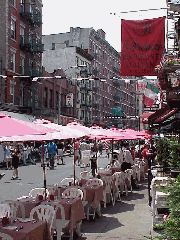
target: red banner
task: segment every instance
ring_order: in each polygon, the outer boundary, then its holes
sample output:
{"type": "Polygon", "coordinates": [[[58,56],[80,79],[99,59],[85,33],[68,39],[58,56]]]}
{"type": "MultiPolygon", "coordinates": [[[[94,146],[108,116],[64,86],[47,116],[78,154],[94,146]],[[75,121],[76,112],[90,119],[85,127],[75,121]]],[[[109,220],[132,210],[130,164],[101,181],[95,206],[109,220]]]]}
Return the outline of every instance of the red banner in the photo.
{"type": "Polygon", "coordinates": [[[163,53],[165,40],[165,17],[161,17],[161,18],[141,20],[121,20],[121,76],[146,76],[157,75],[155,71],[155,66],[159,64],[163,53]]]}

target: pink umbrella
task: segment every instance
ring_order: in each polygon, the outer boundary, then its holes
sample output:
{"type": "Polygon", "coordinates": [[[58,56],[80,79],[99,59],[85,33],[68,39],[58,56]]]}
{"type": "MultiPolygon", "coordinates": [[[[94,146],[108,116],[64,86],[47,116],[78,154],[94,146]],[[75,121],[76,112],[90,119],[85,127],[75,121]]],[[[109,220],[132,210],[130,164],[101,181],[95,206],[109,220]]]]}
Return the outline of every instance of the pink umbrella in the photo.
{"type": "Polygon", "coordinates": [[[17,136],[40,134],[45,134],[49,132],[53,132],[54,130],[43,127],[41,127],[33,123],[20,120],[18,120],[14,118],[3,116],[1,116],[0,119],[0,137],[17,136]]]}
{"type": "MultiPolygon", "coordinates": [[[[53,130],[53,129],[57,131],[57,133],[53,135],[54,139],[63,139],[76,138],[80,138],[86,135],[87,134],[83,131],[77,128],[71,128],[68,126],[64,126],[53,123],[47,123],[49,124],[45,124],[46,127],[52,130],[53,130]]],[[[43,126],[45,125],[43,124],[38,124],[39,126],[43,126]]]]}

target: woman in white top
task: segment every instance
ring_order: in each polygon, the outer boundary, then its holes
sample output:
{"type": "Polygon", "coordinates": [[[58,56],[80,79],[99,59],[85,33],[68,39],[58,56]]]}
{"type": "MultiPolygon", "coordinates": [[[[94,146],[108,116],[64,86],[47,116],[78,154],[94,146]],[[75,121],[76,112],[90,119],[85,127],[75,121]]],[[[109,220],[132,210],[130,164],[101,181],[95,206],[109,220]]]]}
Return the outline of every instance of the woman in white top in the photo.
{"type": "Polygon", "coordinates": [[[8,142],[5,148],[5,152],[6,156],[5,154],[6,158],[6,170],[8,170],[8,164],[10,161],[10,167],[12,170],[12,162],[11,151],[11,147],[9,143],[8,142]]]}

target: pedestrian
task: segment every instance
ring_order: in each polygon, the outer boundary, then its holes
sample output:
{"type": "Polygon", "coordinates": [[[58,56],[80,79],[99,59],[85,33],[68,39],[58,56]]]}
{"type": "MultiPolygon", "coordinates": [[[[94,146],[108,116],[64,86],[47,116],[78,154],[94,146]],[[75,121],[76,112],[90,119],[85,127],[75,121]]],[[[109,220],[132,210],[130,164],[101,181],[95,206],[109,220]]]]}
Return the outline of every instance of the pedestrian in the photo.
{"type": "Polygon", "coordinates": [[[146,173],[148,169],[148,165],[149,167],[148,162],[149,158],[154,154],[152,153],[150,153],[149,150],[150,145],[149,144],[145,144],[142,150],[142,154],[143,160],[145,163],[144,169],[144,173],[146,173]]]}
{"type": "Polygon", "coordinates": [[[10,169],[12,169],[12,160],[11,151],[11,147],[9,143],[7,143],[5,149],[6,163],[6,169],[4,170],[8,170],[9,168],[8,169],[9,163],[10,161],[10,169]]]}
{"type": "Polygon", "coordinates": [[[24,142],[23,151],[23,162],[26,167],[27,163],[27,161],[26,163],[27,159],[27,146],[24,142]]]}
{"type": "Polygon", "coordinates": [[[64,145],[63,141],[59,141],[57,144],[57,154],[58,152],[57,161],[57,165],[60,165],[59,160],[60,159],[61,159],[61,163],[62,165],[66,163],[63,162],[63,153],[64,145]]]}
{"type": "Polygon", "coordinates": [[[12,179],[18,179],[19,175],[18,177],[19,174],[18,173],[19,157],[20,152],[18,152],[15,148],[12,152],[12,164],[14,168],[13,176],[12,179]]]}
{"type": "Polygon", "coordinates": [[[29,147],[30,151],[29,154],[29,158],[32,164],[35,165],[36,165],[35,160],[35,149],[33,145],[33,143],[31,143],[29,147]]]}
{"type": "Polygon", "coordinates": [[[102,156],[103,146],[102,140],[101,142],[99,139],[98,144],[98,150],[99,156],[102,156]]]}
{"type": "Polygon", "coordinates": [[[76,164],[80,165],[80,158],[81,160],[80,151],[80,144],[81,144],[78,138],[77,140],[74,144],[75,154],[75,163],[77,160],[78,163],[76,164]]]}
{"type": "MultiPolygon", "coordinates": [[[[39,148],[41,160],[41,167],[43,167],[43,155],[42,146],[41,144],[39,148]]],[[[46,158],[47,150],[47,146],[44,144],[43,143],[44,157],[44,161],[46,158]]]]}
{"type": "Polygon", "coordinates": [[[54,169],[54,157],[57,149],[57,145],[51,140],[47,145],[48,154],[49,156],[50,164],[49,168],[52,169],[54,169]]]}

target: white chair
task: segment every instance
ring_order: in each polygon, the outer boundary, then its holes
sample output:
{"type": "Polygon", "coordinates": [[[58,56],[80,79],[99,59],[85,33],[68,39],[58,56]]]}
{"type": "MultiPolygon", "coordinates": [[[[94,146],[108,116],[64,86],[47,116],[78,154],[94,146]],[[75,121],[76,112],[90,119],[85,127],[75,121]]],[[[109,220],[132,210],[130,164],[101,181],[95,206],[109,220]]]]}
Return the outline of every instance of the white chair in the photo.
{"type": "Polygon", "coordinates": [[[0,236],[2,239],[3,240],[13,240],[13,236],[12,238],[10,235],[0,232],[0,236]]]}
{"type": "Polygon", "coordinates": [[[128,169],[126,170],[125,170],[126,184],[128,188],[129,186],[131,193],[132,191],[132,186],[131,181],[131,177],[133,174],[133,170],[132,169],[128,169]]]}
{"type": "MultiPolygon", "coordinates": [[[[43,195],[44,199],[45,197],[45,188],[34,188],[33,190],[32,188],[29,194],[30,197],[36,197],[38,195],[43,195]]],[[[46,190],[46,196],[48,197],[49,196],[49,192],[47,188],[46,190]]]]}
{"type": "Polygon", "coordinates": [[[123,171],[121,172],[115,172],[118,173],[119,178],[118,179],[118,186],[121,194],[123,194],[125,191],[126,197],[128,195],[128,191],[126,183],[126,176],[124,172],[123,171]]]}
{"type": "Polygon", "coordinates": [[[47,186],[47,188],[49,192],[49,194],[53,194],[54,196],[55,190],[56,192],[58,188],[57,184],[53,184],[55,185],[51,185],[47,186]]]}
{"type": "Polygon", "coordinates": [[[87,171],[82,172],[80,174],[80,178],[89,179],[93,177],[92,173],[87,171]]]}
{"type": "Polygon", "coordinates": [[[145,180],[145,162],[144,161],[140,161],[139,165],[140,163],[140,177],[144,179],[142,180],[145,180]]]}
{"type": "Polygon", "coordinates": [[[62,194],[62,198],[80,198],[82,201],[83,197],[83,193],[81,189],[73,187],[69,188],[65,189],[65,190],[62,194]]]}
{"type": "Polygon", "coordinates": [[[32,220],[37,218],[37,220],[46,221],[48,224],[50,231],[51,232],[52,227],[54,219],[54,216],[55,212],[53,207],[52,206],[44,205],[40,205],[35,207],[31,210],[30,215],[30,219],[32,220]]]}
{"type": "Polygon", "coordinates": [[[67,227],[69,223],[69,220],[65,220],[65,214],[64,207],[59,203],[51,201],[50,202],[44,201],[40,204],[43,205],[49,205],[53,207],[55,211],[54,220],[53,219],[52,229],[55,229],[57,233],[57,240],[61,240],[62,229],[67,227]],[[56,213],[60,210],[61,216],[61,218],[57,217],[56,213]]]}
{"type": "Polygon", "coordinates": [[[116,200],[122,201],[121,200],[121,199],[119,187],[119,182],[120,172],[115,172],[112,176],[112,180],[115,184],[115,188],[117,189],[114,189],[113,193],[114,205],[116,200]]]}
{"type": "Polygon", "coordinates": [[[4,203],[9,205],[10,207],[10,214],[12,218],[15,218],[20,217],[25,218],[25,208],[22,202],[17,200],[18,201],[10,200],[5,200],[4,203]]]}
{"type": "Polygon", "coordinates": [[[1,204],[0,205],[0,218],[2,218],[6,216],[7,216],[7,213],[9,217],[10,215],[10,206],[7,204],[3,203],[1,204]]]}
{"type": "Polygon", "coordinates": [[[110,199],[114,207],[114,201],[111,189],[112,177],[110,176],[103,176],[102,179],[104,181],[105,189],[103,191],[103,196],[104,208],[106,208],[107,201],[107,197],[110,196],[110,199]]]}
{"type": "Polygon", "coordinates": [[[65,178],[61,180],[60,185],[63,186],[61,185],[68,186],[69,186],[69,182],[71,182],[71,185],[74,185],[74,178],[65,178]]]}
{"type": "Polygon", "coordinates": [[[94,179],[90,179],[86,182],[86,186],[103,186],[103,181],[102,180],[97,178],[92,178],[94,179]]]}
{"type": "Polygon", "coordinates": [[[139,182],[140,182],[140,165],[139,164],[135,164],[132,166],[133,174],[133,179],[139,182]]]}

